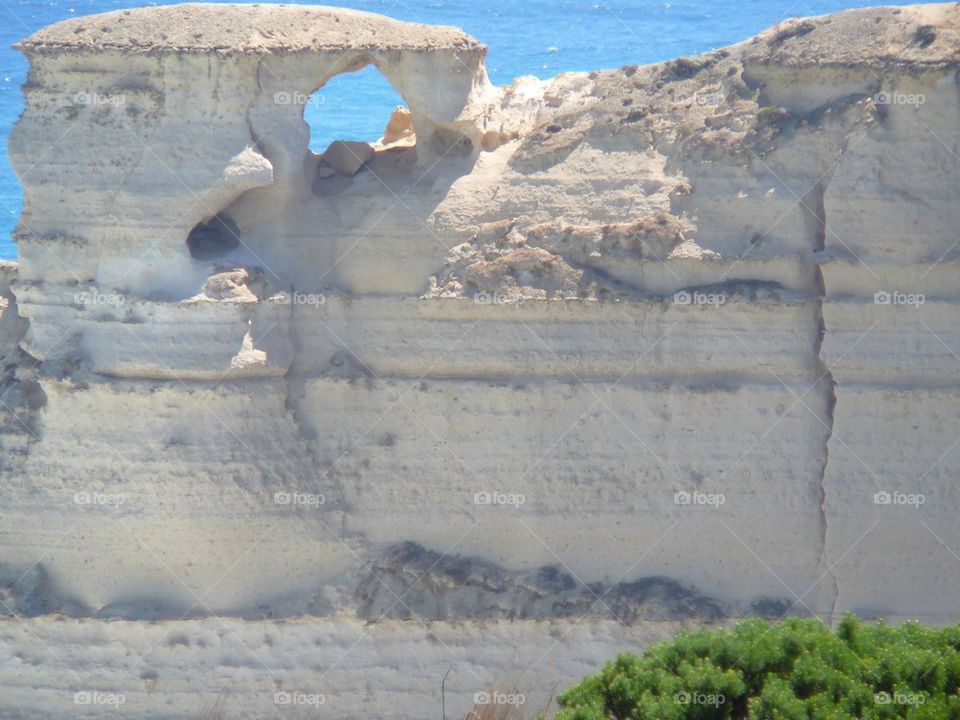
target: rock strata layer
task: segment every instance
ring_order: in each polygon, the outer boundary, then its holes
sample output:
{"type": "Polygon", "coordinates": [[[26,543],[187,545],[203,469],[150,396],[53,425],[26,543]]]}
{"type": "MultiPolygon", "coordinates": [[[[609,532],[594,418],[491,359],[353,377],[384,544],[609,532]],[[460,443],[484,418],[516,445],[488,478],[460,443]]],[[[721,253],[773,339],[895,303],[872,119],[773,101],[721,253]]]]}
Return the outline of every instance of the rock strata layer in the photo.
{"type": "Polygon", "coordinates": [[[326,717],[423,717],[451,664],[460,669],[450,708],[469,709],[470,692],[507,681],[545,702],[553,682],[573,680],[622,647],[639,647],[687,622],[806,613],[832,621],[842,612],[956,621],[960,404],[960,256],[960,9],[956,4],[867,9],[783,23],[733,47],[664,63],[491,86],[484,70],[485,47],[461,32],[330,7],[185,5],[115,12],[56,24],[18,45],[30,61],[25,110],[10,137],[10,156],[27,195],[17,235],[20,263],[0,265],[0,618],[0,718],[76,713],[73,692],[122,692],[134,718],[193,713],[222,695],[243,718],[273,713],[276,692],[324,693],[326,717]],[[302,104],[331,78],[374,64],[407,103],[379,142],[334,144],[323,157],[311,153],[302,104]],[[190,669],[215,662],[221,685],[201,688],[190,669]],[[122,654],[95,649],[116,642],[141,658],[128,679],[122,654]]]}

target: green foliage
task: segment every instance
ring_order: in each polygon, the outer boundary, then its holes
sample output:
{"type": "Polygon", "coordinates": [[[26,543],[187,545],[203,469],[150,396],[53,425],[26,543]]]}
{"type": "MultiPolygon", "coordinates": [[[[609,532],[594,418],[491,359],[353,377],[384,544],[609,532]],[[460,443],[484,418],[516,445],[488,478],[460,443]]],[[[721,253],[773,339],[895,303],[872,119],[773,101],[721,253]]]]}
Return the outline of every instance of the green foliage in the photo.
{"type": "Polygon", "coordinates": [[[792,114],[783,108],[774,106],[765,106],[758,110],[756,118],[757,124],[761,126],[776,128],[782,128],[788,124],[792,119],[792,114]]]}
{"type": "Polygon", "coordinates": [[[912,621],[896,628],[882,624],[862,624],[854,615],[844,615],[834,634],[820,620],[792,618],[775,625],[756,619],[741,622],[731,630],[686,632],[672,641],[651,646],[642,657],[623,653],[597,673],[565,691],[559,698],[558,720],[839,720],[905,718],[909,720],[960,720],[960,626],[932,630],[912,621]]]}

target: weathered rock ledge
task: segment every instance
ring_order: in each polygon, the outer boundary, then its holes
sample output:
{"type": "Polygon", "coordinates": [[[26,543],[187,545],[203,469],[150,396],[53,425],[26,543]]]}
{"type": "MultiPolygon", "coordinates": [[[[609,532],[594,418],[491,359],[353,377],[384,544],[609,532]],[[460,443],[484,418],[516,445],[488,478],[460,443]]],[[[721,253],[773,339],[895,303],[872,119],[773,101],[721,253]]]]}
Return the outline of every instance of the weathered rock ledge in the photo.
{"type": "Polygon", "coordinates": [[[451,661],[461,669],[456,692],[523,679],[537,698],[622,646],[637,647],[686,623],[759,615],[856,613],[955,622],[960,405],[960,254],[960,7],[952,4],[868,9],[787,22],[728,49],[654,65],[489,85],[482,45],[462,33],[330,8],[183,5],[79,18],[43,30],[19,45],[31,62],[24,113],[11,135],[10,156],[26,192],[17,266],[0,264],[0,469],[0,615],[0,660],[20,674],[0,686],[0,718],[73,713],[72,691],[122,689],[136,718],[196,712],[198,665],[215,663],[242,716],[261,717],[275,710],[271,693],[331,672],[341,694],[327,716],[385,715],[420,718],[451,661]],[[301,105],[331,78],[373,63],[408,104],[381,141],[311,153],[301,105]],[[98,636],[141,656],[131,676],[123,652],[98,654],[98,636]]]}
{"type": "Polygon", "coordinates": [[[294,53],[367,49],[378,52],[401,51],[409,53],[449,50],[482,53],[483,45],[456,28],[402,22],[366,12],[317,6],[275,5],[184,4],[119,11],[69,20],[45,28],[21,42],[17,47],[27,53],[57,50],[88,51],[118,50],[127,52],[254,53],[294,53]]]}

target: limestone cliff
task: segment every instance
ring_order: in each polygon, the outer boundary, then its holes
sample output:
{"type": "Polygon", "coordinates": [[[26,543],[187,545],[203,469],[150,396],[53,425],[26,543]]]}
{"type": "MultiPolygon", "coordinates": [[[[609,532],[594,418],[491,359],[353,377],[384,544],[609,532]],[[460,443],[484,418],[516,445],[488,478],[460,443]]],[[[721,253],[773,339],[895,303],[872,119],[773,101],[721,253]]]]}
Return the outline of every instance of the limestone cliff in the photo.
{"type": "Polygon", "coordinates": [[[638,647],[690,620],[815,613],[829,622],[842,612],[955,621],[959,404],[958,235],[960,224],[960,6],[867,9],[786,22],[733,47],[668,63],[492,86],[485,75],[483,46],[461,32],[327,7],[184,5],[117,12],[59,23],[19,44],[30,62],[25,111],[10,137],[10,156],[26,191],[17,267],[0,267],[3,430],[0,434],[0,615],[0,656],[21,674],[0,682],[0,717],[74,712],[73,691],[120,692],[134,717],[194,712],[199,698],[223,694],[242,717],[275,711],[276,691],[325,694],[325,717],[357,716],[422,718],[450,664],[459,668],[449,702],[458,709],[487,683],[517,684],[536,699],[623,647],[638,647]],[[311,153],[301,105],[330,78],[374,64],[408,103],[378,145],[337,143],[321,156],[311,153]],[[221,672],[214,687],[184,669],[212,664],[221,672]]]}

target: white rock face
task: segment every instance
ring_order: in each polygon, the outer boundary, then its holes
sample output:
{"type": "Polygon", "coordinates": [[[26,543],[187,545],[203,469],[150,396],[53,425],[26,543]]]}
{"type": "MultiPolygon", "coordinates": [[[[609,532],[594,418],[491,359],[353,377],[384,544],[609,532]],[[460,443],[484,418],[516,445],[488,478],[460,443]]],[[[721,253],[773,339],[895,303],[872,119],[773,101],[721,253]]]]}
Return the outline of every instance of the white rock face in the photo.
{"type": "Polygon", "coordinates": [[[449,709],[463,715],[475,690],[513,685],[542,705],[554,683],[574,680],[620,649],[641,647],[687,623],[786,613],[956,620],[960,403],[957,229],[960,225],[960,94],[954,49],[960,42],[960,11],[955,4],[873,9],[785,23],[732,48],[664,64],[490,86],[482,46],[461,32],[322,7],[186,5],[119,12],[52,25],[19,45],[31,62],[26,110],[11,135],[10,155],[28,196],[18,234],[20,266],[0,265],[3,430],[0,435],[0,615],[0,660],[17,670],[0,681],[0,717],[75,714],[74,692],[122,693],[133,718],[198,712],[221,693],[239,718],[270,715],[276,691],[325,694],[324,717],[418,717],[439,707],[440,680],[451,665],[457,674],[449,709]],[[332,77],[373,63],[407,102],[411,124],[401,143],[365,147],[360,163],[311,154],[301,105],[332,77]],[[218,690],[196,683],[215,665],[218,690]]]}

